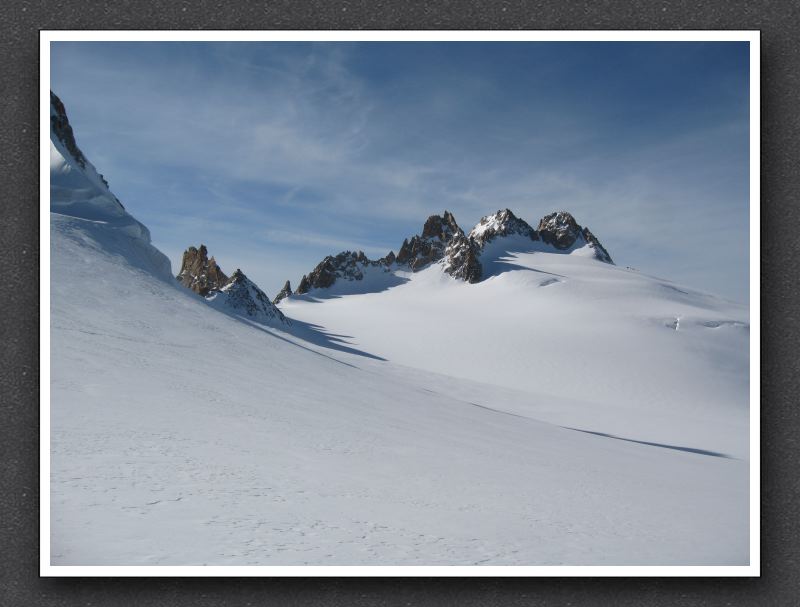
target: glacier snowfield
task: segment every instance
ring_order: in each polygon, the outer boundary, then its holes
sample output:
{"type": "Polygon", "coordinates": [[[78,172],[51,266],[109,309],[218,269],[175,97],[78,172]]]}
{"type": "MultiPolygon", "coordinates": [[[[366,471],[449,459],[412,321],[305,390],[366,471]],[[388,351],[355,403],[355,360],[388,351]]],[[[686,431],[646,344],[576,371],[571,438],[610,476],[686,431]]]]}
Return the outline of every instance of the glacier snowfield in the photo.
{"type": "Polygon", "coordinates": [[[224,315],[150,265],[145,246],[127,234],[95,221],[53,214],[51,224],[51,560],[54,565],[351,565],[746,564],[748,559],[747,332],[745,326],[705,326],[708,321],[747,318],[724,302],[661,288],[655,281],[578,257],[514,259],[560,276],[560,282],[542,286],[548,275],[521,267],[471,286],[426,270],[402,285],[374,293],[281,302],[297,334],[224,315]],[[627,283],[640,292],[627,309],[613,295],[627,283]],[[677,332],[662,320],[681,316],[677,332]],[[569,307],[575,293],[556,293],[571,288],[584,294],[569,307]]]}

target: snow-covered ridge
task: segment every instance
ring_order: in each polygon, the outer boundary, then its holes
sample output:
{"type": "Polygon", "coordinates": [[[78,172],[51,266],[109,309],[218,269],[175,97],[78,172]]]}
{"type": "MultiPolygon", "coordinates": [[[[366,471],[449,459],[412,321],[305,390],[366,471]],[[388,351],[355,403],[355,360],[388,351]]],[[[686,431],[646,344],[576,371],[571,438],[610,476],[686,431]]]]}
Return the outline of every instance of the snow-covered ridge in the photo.
{"type": "Polygon", "coordinates": [[[164,280],[171,276],[171,266],[168,258],[151,244],[150,233],[148,229],[129,214],[110,189],[107,182],[78,147],[63,104],[57,96],[51,92],[50,114],[51,118],[50,143],[50,208],[51,212],[81,220],[102,224],[114,230],[117,235],[123,235],[133,240],[133,247],[123,249],[136,257],[136,264],[144,267],[164,280]]]}

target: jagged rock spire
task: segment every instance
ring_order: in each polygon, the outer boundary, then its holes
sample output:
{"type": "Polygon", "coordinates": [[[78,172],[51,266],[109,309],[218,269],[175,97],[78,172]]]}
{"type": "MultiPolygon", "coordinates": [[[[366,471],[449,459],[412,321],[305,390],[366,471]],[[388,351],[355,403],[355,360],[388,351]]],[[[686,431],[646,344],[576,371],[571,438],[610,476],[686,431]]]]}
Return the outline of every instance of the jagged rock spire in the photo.
{"type": "Polygon", "coordinates": [[[396,257],[396,264],[401,265],[408,265],[412,271],[417,271],[443,258],[447,246],[455,237],[465,235],[457,223],[452,213],[445,210],[443,216],[431,215],[426,221],[423,227],[422,234],[418,236],[414,236],[410,239],[405,239],[396,257]]]}
{"type": "Polygon", "coordinates": [[[209,260],[206,246],[201,244],[199,249],[191,246],[184,252],[180,271],[176,278],[184,286],[205,297],[214,291],[218,291],[230,280],[217,264],[212,256],[209,260]]]}

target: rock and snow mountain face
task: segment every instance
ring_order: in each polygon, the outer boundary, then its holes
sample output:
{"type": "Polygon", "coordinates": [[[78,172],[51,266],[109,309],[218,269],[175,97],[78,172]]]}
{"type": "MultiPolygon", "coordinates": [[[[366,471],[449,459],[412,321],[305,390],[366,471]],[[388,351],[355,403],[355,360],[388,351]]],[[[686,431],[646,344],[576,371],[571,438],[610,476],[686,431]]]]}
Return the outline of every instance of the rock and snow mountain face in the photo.
{"type": "Polygon", "coordinates": [[[331,287],[339,280],[351,281],[364,279],[365,275],[370,272],[388,272],[394,255],[390,252],[387,257],[375,261],[369,260],[362,251],[353,252],[349,251],[344,251],[335,256],[328,256],[324,259],[307,275],[303,276],[295,291],[298,295],[307,293],[313,289],[325,289],[331,287]]]}
{"type": "Polygon", "coordinates": [[[273,323],[292,324],[272,302],[267,295],[238,268],[226,284],[217,291],[212,292],[206,297],[211,303],[233,313],[243,315],[256,322],[269,324],[273,323]]]}
{"type": "Polygon", "coordinates": [[[408,266],[412,271],[416,271],[442,259],[449,244],[454,238],[461,238],[465,235],[456,222],[455,218],[449,211],[445,211],[443,216],[433,215],[428,218],[423,227],[421,235],[416,235],[410,239],[405,239],[400,248],[395,261],[400,266],[408,266]]]}
{"type": "Polygon", "coordinates": [[[213,257],[209,258],[206,245],[202,245],[198,248],[191,246],[183,253],[181,270],[176,278],[180,284],[203,297],[221,310],[245,316],[254,321],[264,323],[288,323],[287,319],[275,306],[264,292],[239,269],[229,278],[218,265],[213,257]]]}
{"type": "Polygon", "coordinates": [[[481,257],[487,245],[494,242],[509,244],[513,250],[520,250],[520,239],[525,243],[538,243],[537,248],[530,244],[523,244],[523,249],[539,250],[544,252],[581,253],[606,263],[613,263],[609,254],[588,228],[580,227],[570,213],[562,211],[545,216],[539,223],[539,231],[535,229],[507,208],[486,216],[466,235],[458,225],[453,214],[446,210],[443,215],[432,215],[426,221],[420,234],[404,240],[396,256],[390,251],[387,256],[376,261],[370,260],[360,251],[356,253],[345,251],[336,256],[328,256],[309,274],[303,276],[295,293],[302,295],[318,289],[331,289],[337,282],[363,280],[372,267],[386,273],[399,272],[402,277],[408,271],[417,272],[439,262],[444,272],[456,279],[470,283],[480,282],[486,276],[481,263],[481,257]],[[507,241],[512,236],[515,242],[507,241]]]}
{"type": "Polygon", "coordinates": [[[358,280],[336,279],[328,291],[361,284],[369,289],[337,298],[285,297],[280,303],[294,325],[242,322],[215,301],[227,292],[231,301],[267,301],[239,271],[205,301],[175,280],[166,258],[150,244],[148,230],[125,211],[88,161],[69,152],[62,126],[51,130],[51,426],[50,559],[54,565],[544,565],[747,564],[749,514],[747,309],[657,278],[599,262],[586,246],[569,254],[515,231],[478,244],[466,235],[441,231],[425,237],[447,242],[441,259],[415,271],[392,260],[374,267],[358,256],[340,260],[358,280]],[[444,273],[447,251],[459,249],[460,258],[480,262],[481,280],[472,284],[444,273]]]}
{"type": "Polygon", "coordinates": [[[481,248],[486,244],[498,238],[514,235],[529,239],[534,242],[540,240],[538,233],[528,224],[525,221],[518,218],[508,209],[500,210],[493,214],[483,217],[475,227],[469,232],[469,237],[481,248]]]}
{"type": "Polygon", "coordinates": [[[607,263],[613,263],[611,257],[599,241],[588,228],[580,227],[570,213],[562,211],[550,214],[541,219],[538,228],[538,234],[542,241],[562,251],[574,251],[585,247],[591,250],[596,258],[607,263]]]}

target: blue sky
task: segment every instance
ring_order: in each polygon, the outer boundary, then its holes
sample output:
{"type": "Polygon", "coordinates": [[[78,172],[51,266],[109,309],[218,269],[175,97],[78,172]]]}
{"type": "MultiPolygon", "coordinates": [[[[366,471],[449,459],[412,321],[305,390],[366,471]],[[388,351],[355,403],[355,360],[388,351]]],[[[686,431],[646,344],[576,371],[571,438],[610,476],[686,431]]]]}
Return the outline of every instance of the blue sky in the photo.
{"type": "Polygon", "coordinates": [[[155,244],[171,258],[176,274],[184,248],[204,242],[228,274],[239,266],[272,297],[288,277],[294,285],[326,255],[357,248],[376,258],[398,248],[404,237],[418,233],[428,215],[449,209],[466,232],[485,214],[507,207],[532,224],[552,210],[569,210],[598,236],[616,262],[743,302],[748,299],[748,233],[748,43],[59,43],[51,45],[51,87],[64,101],[79,144],[131,213],[150,228],[155,244]]]}

